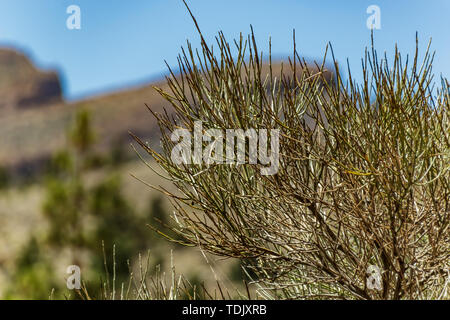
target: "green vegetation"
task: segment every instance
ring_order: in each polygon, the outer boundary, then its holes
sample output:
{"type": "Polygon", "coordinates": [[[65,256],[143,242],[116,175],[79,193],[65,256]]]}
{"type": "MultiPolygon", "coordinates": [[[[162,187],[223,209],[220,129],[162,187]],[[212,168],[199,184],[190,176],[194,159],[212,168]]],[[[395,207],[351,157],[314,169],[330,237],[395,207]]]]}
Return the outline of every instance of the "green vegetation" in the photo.
{"type": "Polygon", "coordinates": [[[220,32],[214,50],[206,42],[199,29],[202,50],[196,52],[189,43],[178,59],[180,75],[172,73],[167,82],[171,90],[157,89],[173,109],[163,113],[152,112],[159,124],[162,136],[162,151],[154,150],[137,137],[136,141],[159,165],[159,172],[176,186],[178,191],[173,193],[154,187],[170,197],[174,204],[174,219],[179,222],[172,231],[182,237],[186,245],[198,246],[213,254],[254,262],[245,267],[256,273],[261,295],[266,298],[293,299],[448,299],[450,248],[450,165],[450,89],[448,80],[442,79],[440,87],[434,87],[431,70],[433,57],[427,49],[423,61],[419,61],[419,51],[405,60],[396,49],[393,64],[386,57],[380,60],[372,46],[363,59],[363,83],[356,83],[348,69],[349,79],[345,82],[336,60],[331,68],[325,67],[326,53],[322,63],[313,68],[300,58],[296,50],[280,75],[273,72],[269,53],[269,71],[263,72],[263,55],[258,51],[253,31],[246,41],[242,36],[235,43],[235,51],[220,32]],[[188,165],[175,163],[170,154],[178,142],[172,141],[170,133],[181,127],[194,133],[194,122],[201,120],[205,129],[280,129],[280,163],[278,174],[263,176],[258,164],[226,165],[188,165]],[[379,290],[370,285],[367,272],[372,265],[381,269],[379,290]],[[324,76],[331,72],[334,80],[330,81],[324,76]]]}
{"type": "Polygon", "coordinates": [[[130,272],[128,261],[158,242],[161,237],[156,237],[146,225],[156,217],[165,221],[166,214],[159,198],[152,199],[147,214],[138,214],[123,194],[123,188],[120,178],[115,172],[117,167],[104,165],[107,175],[92,184],[85,183],[84,175],[93,167],[88,164],[94,154],[91,147],[95,138],[89,113],[81,111],[77,115],[68,136],[68,148],[55,153],[47,170],[45,198],[42,205],[42,212],[48,227],[44,229],[40,227],[22,250],[17,259],[10,285],[6,292],[5,298],[48,299],[53,290],[52,298],[74,298],[81,297],[66,289],[63,269],[64,265],[79,265],[83,271],[83,280],[90,284],[92,291],[101,292],[101,275],[105,273],[105,263],[102,251],[102,241],[107,252],[112,252],[113,244],[115,248],[115,280],[119,283],[128,281],[130,272]]]}
{"type": "MultiPolygon", "coordinates": [[[[215,50],[207,44],[195,20],[201,39],[201,51],[194,51],[189,41],[179,58],[179,75],[171,71],[166,86],[156,89],[172,108],[166,112],[151,111],[161,131],[161,149],[156,150],[133,134],[134,139],[155,161],[146,164],[177,190],[148,184],[169,198],[175,209],[171,217],[165,211],[162,197],[152,198],[142,212],[128,200],[117,168],[128,158],[120,142],[105,156],[92,146],[98,138],[89,111],[79,111],[68,134],[66,147],[54,153],[45,178],[45,198],[41,206],[45,224],[39,225],[16,258],[5,297],[37,299],[57,298],[84,299],[222,299],[230,298],[303,299],[447,299],[450,280],[450,86],[446,78],[436,87],[433,82],[432,67],[433,56],[428,49],[420,62],[418,46],[414,56],[404,59],[396,48],[393,63],[378,57],[374,48],[367,50],[362,65],[363,83],[355,82],[349,69],[347,82],[334,56],[332,67],[326,66],[328,47],[322,62],[312,66],[298,55],[294,41],[294,53],[287,64],[275,70],[271,55],[264,57],[258,50],[254,34],[235,40],[235,52],[220,32],[215,50]],[[258,164],[223,165],[219,164],[184,165],[175,163],[171,155],[176,143],[169,134],[182,127],[192,132],[196,121],[202,121],[204,129],[280,129],[280,155],[278,171],[272,175],[263,175],[258,164]],[[199,274],[186,276],[176,274],[172,256],[168,275],[162,271],[169,253],[163,258],[159,252],[144,259],[140,254],[160,241],[160,235],[185,246],[201,248],[203,253],[237,260],[228,276],[235,282],[245,281],[246,294],[224,290],[219,282],[214,290],[206,289],[199,274]],[[83,270],[82,290],[67,291],[61,271],[73,263],[83,270]],[[379,288],[371,285],[369,271],[375,267],[379,269],[379,288]],[[94,170],[103,172],[94,179],[85,179],[94,170]],[[145,225],[154,221],[151,226],[158,233],[151,233],[145,225]]],[[[8,172],[0,167],[0,189],[9,186],[8,172]]],[[[117,117],[109,123],[119,123],[117,117]]]]}
{"type": "Polygon", "coordinates": [[[58,287],[58,281],[55,280],[52,269],[52,265],[47,255],[43,252],[43,248],[33,236],[25,247],[21,251],[17,259],[15,269],[10,281],[12,284],[7,288],[4,299],[47,299],[49,298],[53,288],[58,287]]]}
{"type": "Polygon", "coordinates": [[[9,186],[10,180],[9,175],[6,169],[2,167],[0,167],[0,190],[7,188],[9,186]]]}

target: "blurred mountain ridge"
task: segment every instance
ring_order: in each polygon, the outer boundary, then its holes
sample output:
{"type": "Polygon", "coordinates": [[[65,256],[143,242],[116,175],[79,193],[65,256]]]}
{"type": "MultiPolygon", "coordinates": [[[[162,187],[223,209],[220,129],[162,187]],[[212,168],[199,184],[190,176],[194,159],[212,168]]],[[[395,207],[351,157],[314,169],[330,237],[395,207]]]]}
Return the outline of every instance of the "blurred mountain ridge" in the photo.
{"type": "Polygon", "coordinates": [[[62,92],[59,75],[56,71],[43,71],[39,70],[34,66],[26,55],[10,48],[0,48],[0,113],[10,112],[23,109],[42,106],[48,104],[57,103],[62,101],[62,92]]]}
{"type": "MultiPolygon", "coordinates": [[[[130,88],[69,103],[64,101],[58,72],[38,70],[24,54],[14,50],[0,48],[0,168],[6,169],[14,176],[28,176],[42,171],[53,154],[66,146],[67,133],[78,111],[85,110],[91,114],[96,135],[94,149],[98,152],[109,153],[113,150],[119,149],[131,156],[133,151],[130,145],[133,141],[129,135],[130,131],[155,147],[159,146],[160,131],[156,121],[146,108],[145,103],[156,112],[163,112],[164,108],[171,110],[171,106],[153,87],[158,87],[166,91],[170,91],[165,79],[148,83],[140,87],[130,88]]],[[[282,68],[284,75],[289,75],[290,66],[286,62],[283,68],[280,62],[272,63],[273,76],[280,78],[282,68]]],[[[269,67],[266,63],[262,69],[263,76],[269,74],[269,67]]],[[[331,72],[326,77],[331,80],[331,72]]]]}

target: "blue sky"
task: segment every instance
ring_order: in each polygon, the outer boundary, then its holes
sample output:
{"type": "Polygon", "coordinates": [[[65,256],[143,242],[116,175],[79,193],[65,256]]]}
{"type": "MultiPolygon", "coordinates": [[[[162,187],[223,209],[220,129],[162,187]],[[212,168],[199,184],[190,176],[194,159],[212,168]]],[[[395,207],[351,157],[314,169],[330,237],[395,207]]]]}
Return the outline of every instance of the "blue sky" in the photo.
{"type": "MultiPolygon", "coordinates": [[[[29,54],[40,68],[58,68],[63,76],[65,97],[70,100],[82,98],[148,82],[159,77],[167,71],[163,60],[176,67],[176,56],[188,38],[198,47],[199,39],[192,22],[181,0],[0,0],[0,45],[19,48],[29,54]],[[66,8],[73,3],[81,8],[81,30],[69,30],[66,26],[67,17],[66,8]]],[[[366,10],[369,5],[378,5],[381,10],[381,30],[375,30],[375,41],[377,50],[392,55],[395,42],[399,45],[401,52],[414,53],[415,33],[419,31],[420,47],[424,51],[430,37],[433,38],[432,49],[436,51],[434,70],[437,76],[443,75],[450,78],[450,0],[369,0],[342,0],[190,0],[189,4],[197,19],[207,40],[212,41],[219,30],[223,30],[229,40],[238,37],[240,32],[247,34],[253,24],[260,50],[268,52],[268,38],[272,37],[272,53],[279,56],[286,56],[292,52],[292,30],[296,29],[297,47],[301,55],[313,58],[321,58],[328,40],[332,43],[337,59],[343,64],[348,57],[353,74],[358,76],[365,47],[370,44],[370,32],[366,26],[367,15],[366,10]]]]}

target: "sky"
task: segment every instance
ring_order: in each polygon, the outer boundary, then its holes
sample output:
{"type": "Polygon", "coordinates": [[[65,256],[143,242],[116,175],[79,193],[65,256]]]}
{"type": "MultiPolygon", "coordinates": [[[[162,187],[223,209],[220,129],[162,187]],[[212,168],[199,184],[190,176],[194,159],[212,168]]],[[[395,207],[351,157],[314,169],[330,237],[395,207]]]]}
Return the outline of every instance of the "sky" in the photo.
{"type": "MultiPolygon", "coordinates": [[[[60,72],[66,99],[75,100],[140,85],[159,78],[167,73],[166,60],[170,66],[176,67],[176,57],[189,39],[195,47],[199,47],[199,38],[194,25],[182,1],[176,0],[0,0],[0,46],[14,47],[26,53],[40,69],[55,68],[60,72]],[[81,29],[68,30],[66,22],[70,15],[66,11],[71,4],[79,6],[81,14],[81,29]]],[[[370,14],[365,11],[371,5],[377,5],[380,9],[381,28],[374,31],[376,50],[392,57],[396,42],[402,54],[414,54],[416,30],[419,36],[419,49],[423,53],[432,37],[432,50],[436,52],[434,71],[438,78],[441,74],[450,79],[450,0],[348,0],[344,1],[328,0],[189,0],[189,5],[197,19],[208,42],[212,42],[221,29],[230,41],[239,37],[240,32],[247,35],[253,25],[259,48],[267,55],[269,36],[272,40],[272,54],[282,58],[293,52],[292,30],[296,31],[297,49],[302,56],[320,61],[328,41],[332,44],[338,62],[345,64],[348,58],[353,75],[357,78],[361,75],[361,61],[366,47],[370,45],[370,30],[365,26],[370,14]]]]}

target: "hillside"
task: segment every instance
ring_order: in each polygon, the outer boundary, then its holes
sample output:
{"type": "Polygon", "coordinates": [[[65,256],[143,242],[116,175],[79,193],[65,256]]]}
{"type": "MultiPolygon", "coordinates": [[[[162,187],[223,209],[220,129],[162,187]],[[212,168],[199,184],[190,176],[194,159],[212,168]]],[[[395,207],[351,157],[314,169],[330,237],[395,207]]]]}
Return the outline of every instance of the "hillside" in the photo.
{"type": "MultiPolygon", "coordinates": [[[[132,141],[127,132],[131,131],[153,144],[158,145],[159,137],[159,131],[153,118],[144,105],[148,104],[154,111],[161,112],[164,107],[168,107],[168,103],[154,90],[153,86],[169,89],[163,80],[140,87],[71,103],[64,102],[61,97],[61,88],[56,72],[38,71],[24,55],[8,49],[0,49],[0,166],[10,171],[13,175],[26,176],[41,171],[50,156],[64,146],[67,132],[76,112],[81,109],[87,110],[91,113],[96,134],[95,147],[99,152],[108,151],[114,148],[119,148],[129,153],[133,152],[128,144],[132,141]]],[[[281,69],[281,64],[277,64],[273,66],[274,76],[279,76],[281,69]]],[[[268,74],[267,65],[262,72],[268,74]]]]}
{"type": "Polygon", "coordinates": [[[143,87],[68,104],[62,100],[59,81],[56,73],[39,71],[21,54],[12,51],[3,49],[0,53],[0,137],[0,166],[16,174],[25,175],[39,171],[52,154],[64,146],[67,132],[76,112],[81,109],[87,110],[91,113],[96,134],[96,149],[101,152],[109,149],[114,145],[121,145],[126,147],[130,141],[128,134],[129,129],[143,137],[154,139],[157,129],[145,106],[145,102],[160,111],[165,103],[152,87],[152,85],[164,86],[163,84],[153,83],[143,87]]]}
{"type": "Polygon", "coordinates": [[[0,116],[5,113],[23,110],[32,107],[37,107],[62,101],[62,94],[59,76],[55,71],[41,71],[35,68],[26,56],[11,49],[0,49],[0,116]]]}

